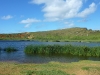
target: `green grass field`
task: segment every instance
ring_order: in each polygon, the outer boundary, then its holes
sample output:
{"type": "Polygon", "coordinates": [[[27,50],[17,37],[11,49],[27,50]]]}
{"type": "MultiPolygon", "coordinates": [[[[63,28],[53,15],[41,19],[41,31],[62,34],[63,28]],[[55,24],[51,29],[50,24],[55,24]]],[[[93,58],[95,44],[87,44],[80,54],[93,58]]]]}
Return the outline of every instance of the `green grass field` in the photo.
{"type": "Polygon", "coordinates": [[[10,62],[0,62],[0,75],[100,75],[100,61],[87,61],[83,60],[85,61],[76,62],[68,63],[52,62],[41,64],[35,64],[29,63],[27,64],[23,63],[25,64],[10,62]]]}

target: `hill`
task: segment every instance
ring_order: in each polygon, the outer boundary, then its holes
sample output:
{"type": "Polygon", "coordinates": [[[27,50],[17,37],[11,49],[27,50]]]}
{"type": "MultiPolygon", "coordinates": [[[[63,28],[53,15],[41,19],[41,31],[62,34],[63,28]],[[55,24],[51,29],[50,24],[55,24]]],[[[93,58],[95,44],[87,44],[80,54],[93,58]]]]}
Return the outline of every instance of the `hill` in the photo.
{"type": "Polygon", "coordinates": [[[55,42],[64,41],[93,41],[100,42],[100,30],[94,30],[85,28],[81,28],[75,27],[76,28],[72,28],[57,30],[48,31],[36,32],[27,32],[23,33],[9,34],[0,34],[0,40],[31,40],[46,41],[57,41],[55,42]]]}

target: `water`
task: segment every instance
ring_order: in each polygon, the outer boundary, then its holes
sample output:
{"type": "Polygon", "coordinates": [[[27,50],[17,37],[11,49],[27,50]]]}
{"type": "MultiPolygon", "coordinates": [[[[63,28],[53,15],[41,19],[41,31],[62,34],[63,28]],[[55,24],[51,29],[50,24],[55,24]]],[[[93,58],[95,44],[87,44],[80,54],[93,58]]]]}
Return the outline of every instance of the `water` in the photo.
{"type": "Polygon", "coordinates": [[[60,55],[53,55],[49,56],[41,55],[26,55],[24,52],[24,48],[28,45],[32,45],[30,44],[35,45],[43,45],[41,44],[48,45],[52,45],[56,44],[63,45],[68,44],[80,46],[88,46],[92,47],[96,46],[100,46],[100,43],[92,43],[78,42],[45,42],[31,41],[0,41],[0,47],[3,49],[7,47],[13,47],[17,49],[18,51],[17,52],[7,53],[5,51],[1,50],[0,53],[0,61],[11,61],[23,63],[46,63],[51,61],[64,62],[74,62],[82,60],[96,60],[94,61],[98,60],[99,62],[100,58],[98,57],[83,57],[73,56],[65,55],[67,56],[62,55],[58,56],[60,55]]]}

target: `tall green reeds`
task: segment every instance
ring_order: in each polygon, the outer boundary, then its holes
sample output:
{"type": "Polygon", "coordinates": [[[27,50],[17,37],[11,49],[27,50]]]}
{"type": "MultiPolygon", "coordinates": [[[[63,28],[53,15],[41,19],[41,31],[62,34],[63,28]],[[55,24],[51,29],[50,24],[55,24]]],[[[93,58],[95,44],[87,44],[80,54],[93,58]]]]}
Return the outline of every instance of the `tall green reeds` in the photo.
{"type": "Polygon", "coordinates": [[[100,47],[91,47],[83,46],[79,46],[65,45],[61,46],[63,45],[30,45],[26,46],[26,47],[24,51],[26,54],[60,54],[71,55],[84,56],[98,56],[99,58],[100,54],[100,47]]]}
{"type": "Polygon", "coordinates": [[[17,51],[15,48],[11,47],[8,47],[3,50],[7,52],[12,52],[17,51]]]}
{"type": "Polygon", "coordinates": [[[1,52],[1,48],[0,46],[0,50],[1,52]]]}

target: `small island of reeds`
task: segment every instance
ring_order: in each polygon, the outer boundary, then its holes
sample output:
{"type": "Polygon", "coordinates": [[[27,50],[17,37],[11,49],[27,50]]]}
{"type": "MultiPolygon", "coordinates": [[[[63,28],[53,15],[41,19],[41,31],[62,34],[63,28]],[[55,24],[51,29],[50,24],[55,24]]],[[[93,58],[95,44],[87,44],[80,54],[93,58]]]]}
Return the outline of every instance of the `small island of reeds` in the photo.
{"type": "Polygon", "coordinates": [[[52,54],[50,55],[55,54],[61,54],[70,55],[83,56],[95,56],[99,57],[100,55],[100,47],[94,47],[80,46],[79,46],[65,45],[30,45],[26,46],[26,47],[24,51],[26,54],[52,54]]]}
{"type": "Polygon", "coordinates": [[[7,47],[3,49],[5,50],[3,51],[9,52],[13,52],[18,51],[13,47],[7,47]]]}

